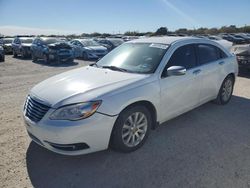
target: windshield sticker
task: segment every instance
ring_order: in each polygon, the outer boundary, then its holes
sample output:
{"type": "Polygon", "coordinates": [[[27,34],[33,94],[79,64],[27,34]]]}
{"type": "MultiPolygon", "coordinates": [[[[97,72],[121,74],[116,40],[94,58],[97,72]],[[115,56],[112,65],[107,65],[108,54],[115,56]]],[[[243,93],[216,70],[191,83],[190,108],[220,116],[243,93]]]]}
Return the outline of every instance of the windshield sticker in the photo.
{"type": "Polygon", "coordinates": [[[162,44],[158,44],[152,43],[149,47],[159,48],[163,49],[167,49],[168,47],[168,45],[162,44]]]}

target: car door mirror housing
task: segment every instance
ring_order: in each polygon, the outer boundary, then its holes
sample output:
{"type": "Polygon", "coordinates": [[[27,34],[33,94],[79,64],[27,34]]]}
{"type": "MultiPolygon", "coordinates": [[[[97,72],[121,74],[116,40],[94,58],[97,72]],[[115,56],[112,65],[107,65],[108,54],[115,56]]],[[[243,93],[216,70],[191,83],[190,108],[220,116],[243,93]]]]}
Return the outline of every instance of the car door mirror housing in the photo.
{"type": "Polygon", "coordinates": [[[172,66],[168,68],[166,72],[167,74],[167,76],[179,76],[187,74],[186,73],[186,68],[182,66],[172,66]]]}

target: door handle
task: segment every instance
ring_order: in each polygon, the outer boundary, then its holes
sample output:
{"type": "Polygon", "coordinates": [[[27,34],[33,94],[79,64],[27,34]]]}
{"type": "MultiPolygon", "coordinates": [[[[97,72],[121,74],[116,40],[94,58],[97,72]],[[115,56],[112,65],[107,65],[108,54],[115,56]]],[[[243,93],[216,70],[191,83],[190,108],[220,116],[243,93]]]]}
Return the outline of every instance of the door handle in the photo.
{"type": "Polygon", "coordinates": [[[217,64],[221,65],[226,64],[224,63],[226,62],[222,61],[217,64]]]}
{"type": "Polygon", "coordinates": [[[202,71],[199,69],[195,70],[194,69],[193,74],[195,74],[196,75],[200,73],[202,71]]]}

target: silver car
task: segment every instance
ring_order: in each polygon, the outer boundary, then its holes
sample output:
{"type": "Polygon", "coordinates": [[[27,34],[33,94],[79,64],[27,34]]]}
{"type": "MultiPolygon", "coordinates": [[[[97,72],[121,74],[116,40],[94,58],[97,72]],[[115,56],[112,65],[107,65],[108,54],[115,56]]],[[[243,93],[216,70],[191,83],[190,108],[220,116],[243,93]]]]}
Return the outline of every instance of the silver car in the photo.
{"type": "Polygon", "coordinates": [[[75,58],[83,58],[84,60],[93,59],[97,59],[101,58],[107,54],[108,52],[107,48],[101,45],[95,41],[91,39],[75,39],[69,42],[69,43],[73,48],[75,56],[75,58]]]}

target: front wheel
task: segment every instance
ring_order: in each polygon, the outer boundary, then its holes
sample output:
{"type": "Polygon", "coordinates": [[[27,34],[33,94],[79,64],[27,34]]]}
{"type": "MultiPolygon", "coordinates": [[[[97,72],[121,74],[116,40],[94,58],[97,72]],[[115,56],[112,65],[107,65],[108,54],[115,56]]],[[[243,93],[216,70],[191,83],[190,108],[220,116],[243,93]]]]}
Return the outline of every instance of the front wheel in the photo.
{"type": "Polygon", "coordinates": [[[33,54],[35,53],[30,54],[32,55],[32,61],[35,62],[37,61],[37,59],[35,55],[33,54]]]}
{"type": "Polygon", "coordinates": [[[114,126],[111,137],[111,148],[113,148],[119,151],[126,152],[130,152],[135,150],[141,147],[145,142],[151,129],[152,121],[150,113],[146,107],[142,106],[135,106],[124,111],[120,114],[114,126]]]}
{"type": "Polygon", "coordinates": [[[46,63],[50,63],[49,58],[50,57],[46,54],[44,54],[43,57],[44,62],[46,63]]]}
{"type": "Polygon", "coordinates": [[[17,55],[17,54],[15,50],[13,50],[13,57],[15,57],[16,59],[17,55]]]}
{"type": "Polygon", "coordinates": [[[88,54],[85,52],[83,52],[82,55],[83,60],[88,60],[88,54]]]}
{"type": "Polygon", "coordinates": [[[216,100],[214,101],[218,104],[224,105],[227,104],[230,100],[232,96],[234,84],[234,81],[233,76],[230,75],[226,77],[222,84],[218,95],[216,100]]]}

